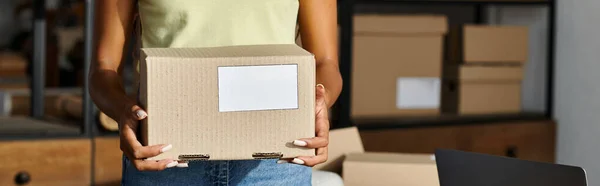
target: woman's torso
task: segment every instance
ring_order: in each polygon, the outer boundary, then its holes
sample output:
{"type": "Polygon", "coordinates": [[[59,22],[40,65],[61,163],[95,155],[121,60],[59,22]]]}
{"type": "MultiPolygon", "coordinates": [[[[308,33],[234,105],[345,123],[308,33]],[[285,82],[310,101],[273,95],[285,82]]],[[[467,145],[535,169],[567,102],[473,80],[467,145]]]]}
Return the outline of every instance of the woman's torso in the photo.
{"type": "Polygon", "coordinates": [[[141,47],[148,48],[210,47],[221,46],[267,44],[294,44],[295,36],[296,22],[299,4],[298,0],[139,0],[138,4],[141,27],[141,47]]]}

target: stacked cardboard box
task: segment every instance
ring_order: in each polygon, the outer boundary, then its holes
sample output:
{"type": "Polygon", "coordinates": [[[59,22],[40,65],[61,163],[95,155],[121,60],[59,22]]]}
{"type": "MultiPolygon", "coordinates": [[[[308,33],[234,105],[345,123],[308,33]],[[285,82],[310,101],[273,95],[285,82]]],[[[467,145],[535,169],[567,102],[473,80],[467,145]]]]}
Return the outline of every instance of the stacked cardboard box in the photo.
{"type": "Polygon", "coordinates": [[[0,77],[21,77],[26,75],[26,60],[21,56],[15,53],[4,52],[0,52],[0,77]]]}
{"type": "MultiPolygon", "coordinates": [[[[31,98],[29,89],[0,89],[0,116],[25,116],[30,114],[31,106],[31,98]]],[[[53,89],[55,88],[45,90],[44,95],[44,108],[46,116],[51,116],[58,117],[64,115],[62,108],[57,107],[57,102],[60,97],[65,96],[81,96],[81,88],[65,89],[53,89]]]]}
{"type": "Polygon", "coordinates": [[[349,186],[376,185],[400,185],[423,186],[439,186],[437,171],[435,160],[432,154],[416,154],[394,153],[364,152],[360,136],[358,130],[354,127],[338,129],[330,131],[329,156],[328,162],[314,167],[313,169],[331,171],[342,175],[345,185],[349,186]]]}
{"type": "Polygon", "coordinates": [[[351,97],[352,107],[351,114],[353,118],[436,115],[440,113],[440,92],[442,72],[443,40],[444,36],[447,31],[447,20],[445,16],[427,15],[412,15],[408,16],[392,15],[356,15],[354,19],[353,57],[351,97]]]}
{"type": "Polygon", "coordinates": [[[521,82],[523,78],[524,63],[528,60],[528,28],[518,26],[479,26],[467,25],[461,29],[453,30],[450,35],[449,56],[445,65],[445,79],[443,91],[443,112],[465,114],[484,114],[517,113],[521,111],[521,82]]]}
{"type": "Polygon", "coordinates": [[[28,80],[26,70],[27,64],[26,59],[19,55],[15,53],[5,52],[0,52],[0,88],[5,89],[13,89],[28,88],[28,80]]]}

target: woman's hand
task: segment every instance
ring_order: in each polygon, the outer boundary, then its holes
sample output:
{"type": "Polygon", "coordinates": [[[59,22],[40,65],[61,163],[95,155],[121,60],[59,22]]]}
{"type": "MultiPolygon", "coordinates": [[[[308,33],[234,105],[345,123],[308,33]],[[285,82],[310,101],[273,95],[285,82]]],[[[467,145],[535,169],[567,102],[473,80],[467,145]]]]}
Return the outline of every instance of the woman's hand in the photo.
{"type": "MultiPolygon", "coordinates": [[[[171,149],[172,145],[163,145],[143,146],[136,137],[136,131],[138,131],[139,121],[145,119],[147,116],[146,112],[138,106],[132,106],[129,112],[125,113],[119,118],[120,138],[120,148],[124,153],[126,157],[130,160],[137,170],[142,171],[158,171],[173,167],[178,166],[178,162],[171,159],[165,159],[157,161],[151,160],[144,160],[147,158],[153,157],[158,155],[171,149]]],[[[179,166],[185,166],[184,164],[179,166]]]]}
{"type": "MultiPolygon", "coordinates": [[[[324,162],[327,161],[328,155],[329,131],[330,123],[329,125],[328,111],[328,107],[326,101],[326,97],[327,97],[325,88],[322,84],[318,84],[316,88],[316,108],[315,127],[316,137],[312,138],[306,138],[294,140],[293,144],[297,146],[309,148],[316,149],[316,156],[302,156],[292,159],[291,162],[293,163],[305,165],[311,167],[324,162]]],[[[282,163],[286,161],[282,160],[277,163],[282,163]]]]}

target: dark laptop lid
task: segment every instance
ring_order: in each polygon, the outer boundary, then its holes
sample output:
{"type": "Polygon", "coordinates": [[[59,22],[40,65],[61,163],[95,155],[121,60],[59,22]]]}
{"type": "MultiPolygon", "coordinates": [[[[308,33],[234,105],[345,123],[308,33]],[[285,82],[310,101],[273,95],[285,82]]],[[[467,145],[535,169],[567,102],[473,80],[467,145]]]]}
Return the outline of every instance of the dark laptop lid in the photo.
{"type": "Polygon", "coordinates": [[[436,150],[435,154],[440,184],[440,186],[587,186],[587,180],[585,170],[579,167],[519,160],[518,159],[474,153],[465,152],[453,150],[436,150]]]}

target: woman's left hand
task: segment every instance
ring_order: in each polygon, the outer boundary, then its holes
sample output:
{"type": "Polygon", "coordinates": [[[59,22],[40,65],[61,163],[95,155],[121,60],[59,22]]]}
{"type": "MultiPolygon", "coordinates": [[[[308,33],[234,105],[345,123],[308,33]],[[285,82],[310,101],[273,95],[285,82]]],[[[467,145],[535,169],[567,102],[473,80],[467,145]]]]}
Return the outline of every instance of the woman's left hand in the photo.
{"type": "MultiPolygon", "coordinates": [[[[327,97],[325,88],[322,84],[318,84],[316,88],[316,106],[315,129],[316,137],[312,138],[306,138],[294,140],[293,144],[297,146],[309,148],[316,149],[316,156],[302,156],[292,159],[291,162],[294,163],[309,166],[311,167],[324,162],[327,161],[328,155],[329,131],[330,126],[329,122],[328,113],[328,107],[326,101],[326,97],[327,97]]],[[[277,163],[282,163],[287,162],[286,160],[281,160],[277,163]]]]}

